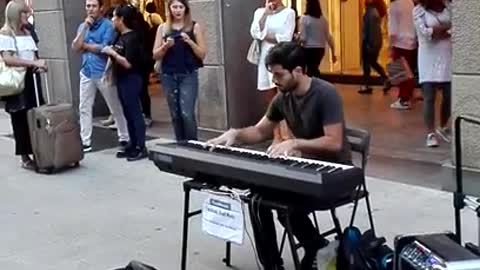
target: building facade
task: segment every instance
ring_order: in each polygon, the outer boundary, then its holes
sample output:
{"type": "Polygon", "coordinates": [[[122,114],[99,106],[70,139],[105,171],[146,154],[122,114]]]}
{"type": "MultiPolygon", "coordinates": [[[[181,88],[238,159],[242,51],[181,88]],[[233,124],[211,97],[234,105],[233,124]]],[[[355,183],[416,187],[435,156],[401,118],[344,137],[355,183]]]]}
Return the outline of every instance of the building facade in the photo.
{"type": "MultiPolygon", "coordinates": [[[[231,126],[238,126],[255,121],[261,110],[260,105],[252,101],[261,98],[256,96],[252,87],[255,79],[252,66],[248,66],[244,58],[249,43],[248,28],[255,7],[262,5],[263,1],[255,0],[190,0],[197,20],[206,26],[209,51],[205,67],[201,72],[201,93],[198,106],[200,126],[215,129],[225,129],[231,126]],[[244,83],[241,87],[234,85],[234,79],[227,76],[243,78],[244,83]],[[234,24],[243,26],[245,33],[240,33],[234,24]],[[237,39],[230,37],[226,38],[233,30],[237,35],[237,39]],[[237,65],[226,63],[233,57],[237,65]],[[226,65],[234,70],[226,70],[226,65]],[[230,29],[226,29],[224,25],[229,25],[230,29]],[[238,115],[248,115],[243,118],[238,115]],[[235,5],[242,1],[242,5],[235,5]],[[231,21],[225,23],[226,18],[231,21]]],[[[70,50],[70,44],[74,37],[78,25],[84,18],[84,0],[33,0],[36,24],[41,41],[40,46],[40,55],[48,60],[50,83],[54,92],[54,100],[78,103],[78,71],[80,67],[79,56],[70,50]]],[[[453,64],[454,68],[452,112],[454,116],[463,113],[471,113],[480,115],[480,63],[480,29],[476,26],[480,25],[480,0],[455,0],[453,21],[454,57],[453,64]]],[[[329,62],[329,56],[321,68],[334,72],[357,68],[360,62],[359,42],[360,38],[360,21],[363,5],[361,0],[321,0],[324,13],[330,22],[330,27],[334,35],[340,61],[335,65],[329,62]]],[[[480,133],[480,128],[466,125],[463,141],[464,145],[465,163],[468,167],[480,168],[480,145],[477,141],[480,133]]],[[[305,0],[285,0],[286,4],[294,4],[301,14],[305,0]]],[[[1,0],[0,11],[3,15],[4,4],[1,0]]]]}

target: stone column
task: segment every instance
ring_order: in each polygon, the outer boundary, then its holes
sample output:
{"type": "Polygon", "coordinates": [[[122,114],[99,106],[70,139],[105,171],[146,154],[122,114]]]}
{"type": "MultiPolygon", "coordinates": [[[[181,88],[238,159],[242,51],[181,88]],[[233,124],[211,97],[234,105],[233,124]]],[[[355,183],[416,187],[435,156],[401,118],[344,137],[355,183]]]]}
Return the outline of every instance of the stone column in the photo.
{"type": "Polygon", "coordinates": [[[4,21],[4,17],[5,11],[6,1],[1,1],[0,4],[0,26],[3,26],[4,21]]]}
{"type": "MultiPolygon", "coordinates": [[[[453,3],[453,68],[452,115],[452,119],[460,114],[467,113],[474,114],[480,116],[480,27],[480,1],[476,0],[455,0],[453,3]]],[[[464,166],[480,169],[480,128],[466,124],[462,127],[463,159],[464,166]]]]}
{"type": "Polygon", "coordinates": [[[221,130],[231,127],[241,127],[253,124],[259,120],[263,113],[263,98],[256,88],[256,66],[247,62],[246,57],[248,48],[252,40],[250,33],[250,25],[255,9],[260,6],[263,2],[256,0],[190,0],[194,20],[199,22],[204,27],[208,53],[204,62],[205,66],[199,70],[200,91],[198,101],[198,125],[202,128],[221,130]]]}
{"type": "Polygon", "coordinates": [[[43,0],[41,1],[33,1],[33,8],[35,12],[35,22],[40,41],[39,46],[39,51],[40,57],[46,59],[49,67],[48,77],[49,77],[50,90],[55,101],[64,101],[78,104],[78,71],[80,66],[78,57],[72,54],[70,45],[75,35],[78,24],[83,19],[84,1],[78,0],[43,0]]]}

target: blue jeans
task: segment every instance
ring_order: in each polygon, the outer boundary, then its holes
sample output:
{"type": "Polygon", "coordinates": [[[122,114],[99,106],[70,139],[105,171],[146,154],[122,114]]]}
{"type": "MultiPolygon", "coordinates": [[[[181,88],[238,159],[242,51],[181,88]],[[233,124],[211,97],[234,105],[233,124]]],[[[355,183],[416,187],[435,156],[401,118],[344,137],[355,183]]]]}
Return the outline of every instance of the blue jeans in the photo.
{"type": "Polygon", "coordinates": [[[198,71],[193,72],[188,74],[161,74],[161,82],[166,95],[176,139],[177,141],[192,140],[197,140],[197,126],[195,110],[196,101],[198,96],[198,71]]]}
{"type": "Polygon", "coordinates": [[[142,112],[140,101],[140,96],[142,84],[142,79],[140,75],[136,74],[130,74],[126,75],[120,76],[117,79],[117,86],[119,97],[127,123],[128,131],[130,139],[130,149],[137,148],[143,149],[145,146],[146,129],[142,112]]]}

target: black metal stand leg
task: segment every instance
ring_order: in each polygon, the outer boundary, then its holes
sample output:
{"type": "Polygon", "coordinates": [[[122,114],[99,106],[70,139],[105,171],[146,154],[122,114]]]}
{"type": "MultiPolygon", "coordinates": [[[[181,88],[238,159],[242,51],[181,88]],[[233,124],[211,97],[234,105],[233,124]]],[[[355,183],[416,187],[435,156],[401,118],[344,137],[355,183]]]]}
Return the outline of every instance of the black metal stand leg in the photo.
{"type": "Polygon", "coordinates": [[[342,230],[341,225],[339,221],[337,215],[336,217],[336,213],[335,209],[331,209],[331,213],[332,219],[334,223],[335,228],[337,233],[337,235],[339,238],[342,234],[342,230]]]}
{"type": "Polygon", "coordinates": [[[294,263],[295,268],[296,270],[300,270],[300,263],[296,247],[294,238],[293,231],[291,225],[290,218],[290,214],[288,213],[286,218],[286,222],[285,227],[287,231],[288,240],[289,240],[291,252],[292,252],[292,256],[294,263]]]}
{"type": "Polygon", "coordinates": [[[284,247],[286,239],[287,232],[285,229],[284,232],[282,236],[280,248],[279,253],[282,254],[283,252],[284,247]]]}
{"type": "Polygon", "coordinates": [[[357,190],[356,192],[354,205],[351,216],[350,222],[350,226],[353,226],[355,217],[356,216],[356,212],[358,207],[359,200],[359,196],[361,189],[361,185],[357,190]]]}
{"type": "Polygon", "coordinates": [[[183,226],[182,244],[181,265],[181,270],[186,270],[187,250],[188,235],[189,215],[189,208],[190,192],[190,188],[186,187],[184,187],[184,205],[183,226]]]}
{"type": "Polygon", "coordinates": [[[231,242],[227,241],[226,244],[226,255],[224,259],[223,260],[223,261],[227,267],[231,267],[231,242]]]}
{"type": "Polygon", "coordinates": [[[369,193],[367,193],[365,198],[366,202],[367,208],[369,219],[370,224],[373,234],[376,235],[374,223],[373,217],[373,213],[371,207],[369,196],[369,193]]]}

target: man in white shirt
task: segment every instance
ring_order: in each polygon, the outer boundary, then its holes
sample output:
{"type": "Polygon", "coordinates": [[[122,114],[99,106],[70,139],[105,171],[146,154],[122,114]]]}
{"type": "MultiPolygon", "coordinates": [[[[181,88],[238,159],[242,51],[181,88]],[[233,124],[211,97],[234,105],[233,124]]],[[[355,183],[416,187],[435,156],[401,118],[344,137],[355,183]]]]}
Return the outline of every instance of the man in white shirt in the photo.
{"type": "MultiPolygon", "coordinates": [[[[417,40],[413,17],[413,13],[414,4],[413,0],[393,0],[390,5],[389,12],[389,25],[388,23],[391,52],[391,56],[394,61],[402,57],[407,61],[411,69],[414,70],[416,63],[416,58],[417,40]]],[[[410,109],[410,101],[412,97],[415,86],[415,81],[412,79],[404,82],[399,85],[399,92],[397,101],[391,104],[391,108],[400,109],[410,109]]]]}

